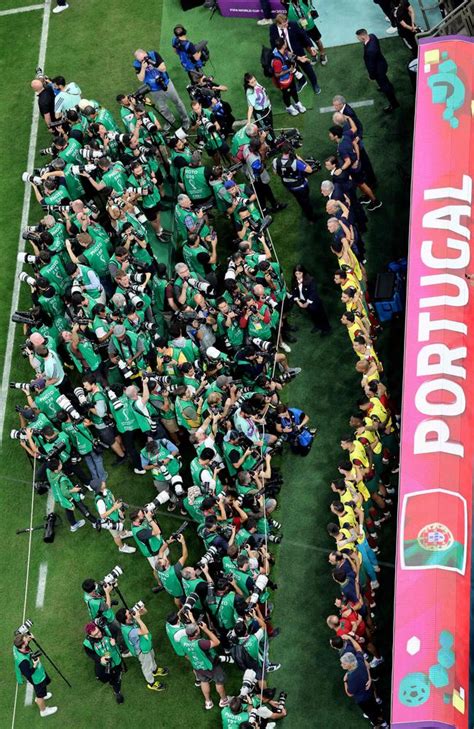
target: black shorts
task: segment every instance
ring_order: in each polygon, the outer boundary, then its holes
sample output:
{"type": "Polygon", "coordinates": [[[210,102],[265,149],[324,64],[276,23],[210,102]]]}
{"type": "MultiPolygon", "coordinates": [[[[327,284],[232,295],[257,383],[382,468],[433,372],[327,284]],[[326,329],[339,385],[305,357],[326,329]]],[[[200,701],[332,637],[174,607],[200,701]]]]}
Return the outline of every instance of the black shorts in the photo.
{"type": "Polygon", "coordinates": [[[152,207],[145,208],[145,207],[142,208],[145,215],[148,221],[154,221],[157,217],[161,209],[161,207],[159,203],[158,204],[152,207]]]}
{"type": "Polygon", "coordinates": [[[52,682],[48,675],[46,675],[46,678],[41,682],[37,684],[32,684],[33,688],[36,698],[40,699],[45,697],[48,692],[47,686],[52,682]]]}
{"type": "Polygon", "coordinates": [[[95,432],[98,438],[101,442],[107,446],[111,446],[114,443],[116,435],[113,426],[107,426],[101,429],[95,428],[95,432]]]}
{"type": "Polygon", "coordinates": [[[313,41],[318,42],[321,38],[321,34],[317,26],[315,25],[312,29],[308,31],[308,29],[306,32],[313,41]]]}

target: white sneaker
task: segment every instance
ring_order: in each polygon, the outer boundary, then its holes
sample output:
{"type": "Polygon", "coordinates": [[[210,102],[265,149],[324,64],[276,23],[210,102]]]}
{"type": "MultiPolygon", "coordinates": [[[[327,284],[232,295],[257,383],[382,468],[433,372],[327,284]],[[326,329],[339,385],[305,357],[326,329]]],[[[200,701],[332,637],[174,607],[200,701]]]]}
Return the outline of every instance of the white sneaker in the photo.
{"type": "Polygon", "coordinates": [[[288,353],[291,353],[291,347],[283,341],[280,341],[280,343],[279,347],[284,351],[288,353]]]}
{"type": "Polygon", "coordinates": [[[257,25],[262,26],[273,24],[273,20],[270,18],[263,18],[257,21],[257,25]]]}
{"type": "Polygon", "coordinates": [[[222,708],[223,708],[229,705],[229,700],[227,696],[225,699],[220,699],[219,703],[219,707],[222,708]]]}
{"type": "Polygon", "coordinates": [[[57,5],[52,11],[55,15],[56,14],[60,13],[69,8],[69,6],[67,3],[64,5],[60,5],[62,6],[57,5]]]}
{"type": "Polygon", "coordinates": [[[294,106],[300,113],[304,113],[307,110],[301,102],[297,102],[294,106]]]}
{"type": "Polygon", "coordinates": [[[124,545],[118,549],[122,553],[132,553],[136,552],[136,548],[128,546],[129,545],[124,545]]]}
{"type": "Polygon", "coordinates": [[[214,706],[214,704],[212,700],[208,700],[210,701],[205,701],[205,709],[207,710],[211,710],[214,706]]]}
{"type": "Polygon", "coordinates": [[[134,468],[134,473],[138,475],[142,475],[146,473],[147,472],[143,469],[134,468]]]}
{"type": "Polygon", "coordinates": [[[40,711],[40,716],[42,717],[46,717],[48,716],[56,713],[58,709],[59,708],[55,706],[53,707],[48,707],[42,711],[40,711]]]}
{"type": "Polygon", "coordinates": [[[124,531],[120,533],[121,540],[122,539],[126,539],[132,537],[133,535],[131,531],[124,531]]]}
{"type": "Polygon", "coordinates": [[[291,105],[288,107],[286,107],[286,110],[290,115],[295,116],[299,114],[299,110],[296,107],[296,105],[291,105]]]}
{"type": "Polygon", "coordinates": [[[376,579],[375,581],[371,581],[370,584],[371,589],[374,590],[379,588],[379,583],[376,579]]]}
{"type": "Polygon", "coordinates": [[[77,523],[70,527],[70,532],[75,532],[79,529],[85,525],[85,520],[81,520],[77,522],[75,522],[77,523]]]}
{"type": "Polygon", "coordinates": [[[44,700],[48,700],[52,698],[52,693],[50,692],[48,692],[44,698],[44,700]]]}
{"type": "Polygon", "coordinates": [[[382,657],[378,658],[373,658],[373,659],[369,664],[369,665],[371,668],[375,668],[379,665],[380,665],[384,662],[384,658],[382,657]]]}
{"type": "Polygon", "coordinates": [[[390,26],[390,27],[386,29],[386,33],[389,34],[394,34],[398,32],[398,31],[397,27],[390,26]]]}

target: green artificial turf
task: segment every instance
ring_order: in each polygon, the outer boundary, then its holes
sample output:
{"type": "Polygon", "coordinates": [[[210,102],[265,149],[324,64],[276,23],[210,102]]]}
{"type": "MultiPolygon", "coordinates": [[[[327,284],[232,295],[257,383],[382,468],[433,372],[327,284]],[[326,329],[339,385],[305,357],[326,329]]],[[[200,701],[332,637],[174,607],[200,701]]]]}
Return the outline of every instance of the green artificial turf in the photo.
{"type": "MultiPolygon", "coordinates": [[[[300,328],[289,362],[302,367],[304,372],[284,392],[289,402],[306,410],[319,431],[311,454],[305,460],[286,453],[281,460],[285,481],[277,518],[283,522],[284,542],[276,550],[275,622],[283,631],[271,646],[271,657],[284,665],[269,683],[289,692],[287,728],[367,725],[343,693],[337,655],[329,649],[325,617],[330,613],[337,590],[330,576],[325,551],[332,547],[325,534],[331,496],[328,485],[340,456],[339,441],[359,393],[349,339],[337,322],[342,310],[338,290],[331,281],[336,262],[330,251],[323,204],[318,192],[322,173],[311,182],[315,206],[322,219],[315,227],[305,223],[293,201],[270,228],[274,244],[287,276],[295,262],[303,262],[315,276],[335,332],[325,339],[310,334],[308,322],[298,313],[292,319],[300,328]]],[[[174,659],[163,629],[163,618],[173,605],[165,595],[152,596],[150,566],[138,555],[119,555],[108,534],[95,535],[87,527],[72,536],[64,526],[59,529],[54,545],[44,545],[39,532],[34,533],[27,615],[34,619],[38,637],[74,685],[70,691],[51,670],[53,689],[60,711],[48,720],[51,727],[134,727],[152,722],[163,729],[191,726],[200,729],[220,726],[218,710],[203,712],[201,692],[193,686],[192,674],[182,659],[174,659]],[[95,682],[91,663],[81,651],[82,629],[87,617],[79,585],[86,576],[102,576],[118,562],[124,567],[123,590],[130,603],[143,598],[147,604],[159,662],[170,667],[167,693],[155,695],[145,690],[138,664],[131,660],[124,681],[125,705],[116,706],[109,689],[95,682]],[[46,560],[49,568],[44,609],[34,609],[39,565],[46,560]]],[[[172,26],[184,21],[192,40],[209,39],[213,67],[207,69],[230,88],[227,97],[237,118],[245,118],[246,110],[241,81],[244,71],[253,71],[263,80],[259,67],[260,45],[267,42],[268,29],[256,27],[253,21],[212,18],[204,8],[182,14],[176,1],[154,3],[152,12],[143,12],[123,0],[79,0],[66,13],[51,17],[46,69],[51,75],[60,73],[80,84],[85,97],[97,98],[116,113],[115,95],[135,88],[132,53],[136,47],[159,48],[184,99],[187,78],[170,49],[172,26]]],[[[371,215],[367,238],[369,276],[373,282],[376,272],[406,251],[413,99],[405,67],[409,57],[397,38],[383,43],[403,109],[387,119],[381,112],[382,101],[374,86],[367,80],[359,44],[330,50],[328,67],[317,69],[323,93],[315,98],[305,89],[302,102],[315,108],[296,120],[305,137],[303,152],[321,159],[334,151],[327,137],[331,114],[319,114],[319,106],[329,106],[334,93],[343,93],[349,100],[374,99],[376,105],[359,110],[365,127],[366,145],[380,180],[378,193],[385,206],[371,215]]],[[[9,202],[0,211],[2,238],[2,265],[0,269],[0,359],[3,363],[23,193],[20,175],[26,164],[32,101],[29,85],[37,60],[42,14],[36,12],[0,18],[3,66],[3,94],[0,118],[1,160],[0,198],[9,202]]],[[[5,436],[1,453],[1,590],[4,615],[0,637],[0,712],[2,726],[9,726],[15,687],[10,655],[11,635],[22,615],[28,536],[15,534],[15,530],[29,525],[31,469],[18,446],[5,436]]],[[[399,392],[402,345],[401,322],[387,325],[379,343],[390,386],[399,392]]],[[[123,470],[109,469],[111,490],[135,505],[152,497],[152,484],[123,470]]],[[[377,620],[383,653],[389,658],[393,570],[387,567],[382,572],[377,620]]],[[[23,688],[20,693],[15,726],[22,729],[43,725],[35,707],[25,708],[23,688]]],[[[383,528],[381,559],[393,563],[393,525],[383,528]]],[[[278,126],[295,122],[281,111],[281,99],[268,80],[278,126]]],[[[17,379],[29,378],[30,370],[15,349],[11,376],[17,379]]],[[[13,405],[22,400],[15,393],[9,400],[5,432],[17,425],[13,405]]],[[[36,497],[33,523],[41,523],[45,512],[45,501],[36,497]]],[[[160,520],[167,535],[178,522],[166,515],[160,520]]],[[[388,664],[382,681],[385,697],[389,688],[388,664]]],[[[48,142],[46,131],[40,127],[39,148],[48,142]]],[[[276,180],[274,185],[280,199],[289,199],[276,180]]],[[[238,686],[238,676],[231,672],[230,692],[238,686]]],[[[33,202],[31,219],[36,221],[41,211],[33,202]]],[[[199,545],[190,538],[195,555],[199,545]]]]}

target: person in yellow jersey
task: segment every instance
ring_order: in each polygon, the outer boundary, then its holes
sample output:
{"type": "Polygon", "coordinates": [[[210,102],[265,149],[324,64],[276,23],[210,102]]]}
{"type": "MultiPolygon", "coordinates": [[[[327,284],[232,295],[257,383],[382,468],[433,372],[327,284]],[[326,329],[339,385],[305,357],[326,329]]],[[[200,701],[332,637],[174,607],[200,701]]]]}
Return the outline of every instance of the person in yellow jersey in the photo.
{"type": "Polygon", "coordinates": [[[371,581],[371,587],[374,591],[379,585],[376,573],[380,571],[376,555],[368,544],[364,529],[364,518],[363,511],[352,502],[352,506],[338,501],[332,501],[330,508],[332,513],[337,516],[340,528],[349,530],[355,538],[355,544],[357,550],[361,556],[363,566],[371,581]]]}
{"type": "Polygon", "coordinates": [[[390,476],[388,472],[387,465],[384,461],[383,454],[383,446],[379,434],[372,421],[368,416],[364,417],[359,412],[350,416],[349,424],[354,430],[355,439],[362,443],[366,450],[370,453],[375,474],[379,482],[379,490],[381,495],[386,499],[387,494],[393,494],[396,490],[390,486],[390,476]]]}
{"type": "Polygon", "coordinates": [[[363,319],[359,315],[359,314],[353,311],[345,311],[342,315],[340,321],[346,328],[352,343],[354,343],[355,337],[358,336],[364,337],[369,344],[371,342],[370,335],[370,329],[367,329],[363,319]]]}
{"type": "Polygon", "coordinates": [[[387,507],[392,503],[385,497],[382,491],[383,484],[380,484],[373,465],[373,455],[371,449],[366,448],[363,444],[352,435],[347,435],[342,438],[340,444],[342,449],[348,452],[349,458],[352,464],[360,469],[360,473],[369,492],[372,498],[377,505],[383,512],[385,518],[389,517],[390,513],[387,507]]]}
{"type": "Polygon", "coordinates": [[[360,360],[366,360],[370,362],[375,362],[379,372],[383,372],[383,366],[371,342],[367,342],[364,336],[358,335],[354,337],[353,346],[354,351],[360,360]]]}
{"type": "MultiPolygon", "coordinates": [[[[364,396],[358,402],[358,406],[361,411],[372,420],[374,426],[377,427],[383,446],[387,450],[388,454],[385,458],[392,462],[392,470],[395,474],[398,470],[398,461],[399,445],[397,436],[390,413],[382,402],[380,398],[374,394],[370,397],[364,396]]],[[[370,386],[376,388],[376,381],[373,381],[370,386]]]]}
{"type": "Polygon", "coordinates": [[[360,380],[362,389],[365,391],[366,385],[373,380],[379,380],[380,373],[377,364],[375,360],[359,359],[356,364],[355,368],[358,373],[362,375],[360,380]]]}

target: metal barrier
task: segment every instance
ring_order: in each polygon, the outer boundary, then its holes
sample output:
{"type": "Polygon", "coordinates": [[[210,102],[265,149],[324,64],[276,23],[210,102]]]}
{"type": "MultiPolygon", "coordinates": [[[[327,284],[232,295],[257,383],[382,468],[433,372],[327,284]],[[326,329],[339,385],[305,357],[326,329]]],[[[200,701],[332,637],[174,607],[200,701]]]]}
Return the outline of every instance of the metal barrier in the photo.
{"type": "Polygon", "coordinates": [[[439,8],[444,15],[443,19],[435,26],[427,30],[417,34],[417,39],[432,37],[451,35],[457,35],[474,36],[474,4],[473,0],[438,0],[435,5],[425,5],[423,0],[420,0],[420,8],[427,28],[429,25],[427,11],[439,8]]]}

